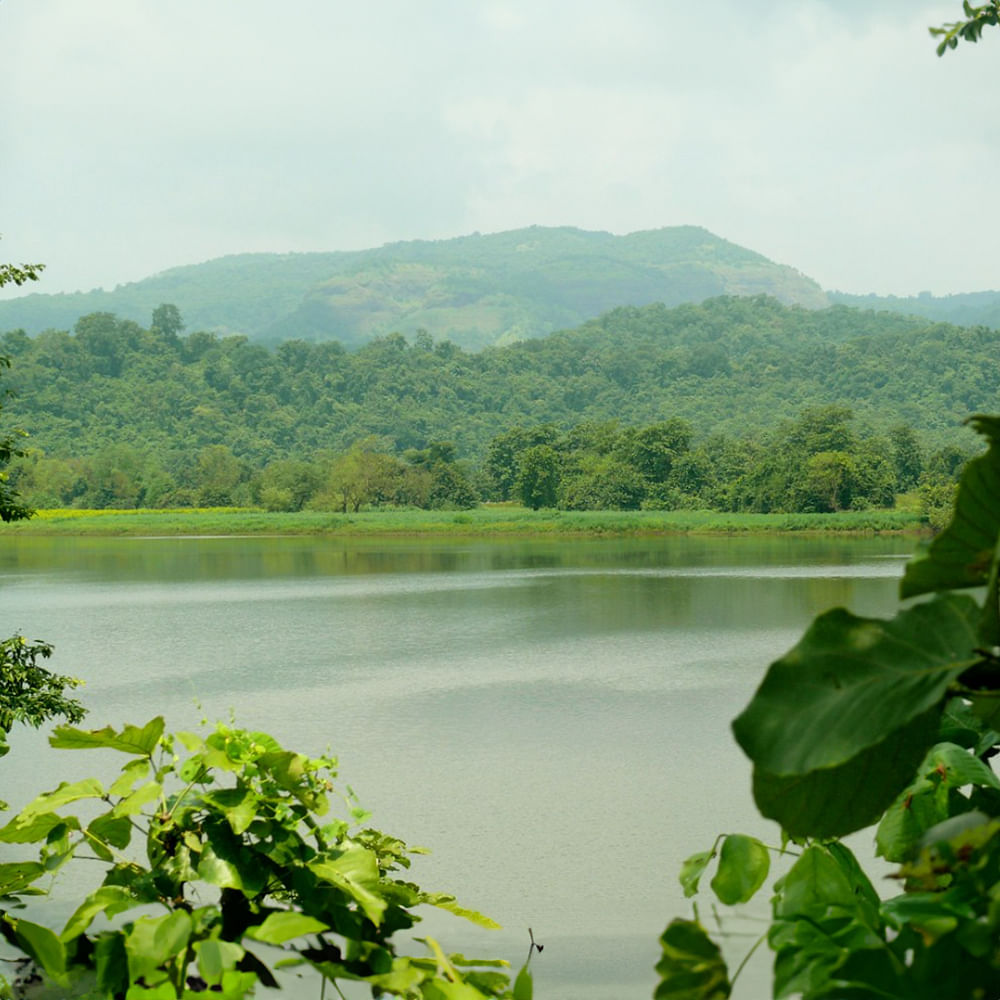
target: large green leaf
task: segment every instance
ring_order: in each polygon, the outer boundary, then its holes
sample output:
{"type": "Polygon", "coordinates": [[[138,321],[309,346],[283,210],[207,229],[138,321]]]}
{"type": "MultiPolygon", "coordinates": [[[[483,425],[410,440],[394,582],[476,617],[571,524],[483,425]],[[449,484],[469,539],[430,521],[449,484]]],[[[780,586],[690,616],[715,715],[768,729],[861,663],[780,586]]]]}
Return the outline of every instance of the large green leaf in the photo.
{"type": "Polygon", "coordinates": [[[774,775],[802,775],[817,769],[837,767],[885,741],[886,736],[906,726],[942,701],[951,682],[980,658],[975,652],[979,606],[967,596],[946,596],[904,611],[889,621],[859,617],[839,608],[818,617],[793,650],[772,664],[749,706],[732,724],[738,742],[758,767],[774,775]]]}
{"type": "Polygon", "coordinates": [[[309,864],[309,868],[317,875],[340,888],[357,902],[367,917],[376,925],[380,924],[387,905],[385,899],[376,893],[380,876],[376,857],[371,851],[356,845],[350,847],[335,860],[326,860],[309,864]]]}
{"type": "Polygon", "coordinates": [[[901,597],[906,598],[930,592],[987,585],[997,557],[997,546],[1000,531],[1000,417],[978,415],[968,421],[989,440],[987,453],[970,461],[965,467],[958,492],[954,516],[947,528],[932,542],[923,558],[915,559],[907,565],[900,587],[901,597]]]}
{"type": "Polygon", "coordinates": [[[57,726],[49,741],[53,747],[63,749],[78,749],[109,748],[132,754],[150,757],[164,731],[164,721],[162,717],[156,717],[141,728],[133,725],[126,725],[120,733],[109,726],[102,729],[89,731],[67,726],[57,726]]]}
{"type": "Polygon", "coordinates": [[[759,767],[754,767],[753,790],[756,803],[762,815],[776,821],[790,834],[797,837],[839,837],[873,824],[910,780],[937,732],[938,709],[934,708],[838,767],[818,769],[803,775],[774,775],[759,767]]]}
{"type": "Polygon", "coordinates": [[[660,981],[654,993],[654,1000],[724,1000],[732,993],[727,967],[719,949],[701,925],[694,921],[675,919],[668,925],[660,939],[663,955],[656,968],[660,981]]]}

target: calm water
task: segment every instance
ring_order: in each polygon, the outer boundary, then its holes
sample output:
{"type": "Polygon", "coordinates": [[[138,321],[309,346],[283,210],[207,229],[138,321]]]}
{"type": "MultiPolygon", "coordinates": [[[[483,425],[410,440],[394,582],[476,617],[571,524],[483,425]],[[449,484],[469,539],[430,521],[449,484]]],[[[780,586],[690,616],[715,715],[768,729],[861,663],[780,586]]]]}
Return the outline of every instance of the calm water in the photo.
{"type": "MultiPolygon", "coordinates": [[[[540,1000],[644,998],[652,991],[658,936],[670,916],[689,914],[674,877],[681,859],[710,845],[717,831],[742,830],[775,841],[777,831],[753,816],[747,764],[729,738],[728,723],[749,697],[766,664],[793,644],[813,614],[837,604],[865,614],[891,614],[903,560],[914,547],[911,539],[689,538],[568,542],[352,542],[324,539],[25,539],[0,536],[0,634],[19,632],[57,644],[52,669],[85,677],[89,725],[141,721],[160,713],[175,727],[194,728],[203,714],[270,731],[290,748],[318,754],[329,745],[340,756],[342,780],[355,788],[377,825],[435,853],[417,861],[412,876],[426,887],[446,890],[503,923],[504,932],[481,932],[435,913],[421,926],[451,949],[523,959],[529,925],[546,948],[533,962],[540,1000]]],[[[57,781],[100,771],[95,759],[48,750],[42,734],[19,732],[4,766],[5,796],[15,804],[57,781]]],[[[738,996],[762,995],[766,970],[753,968],[738,996]]],[[[317,991],[300,985],[284,995],[316,997],[317,991]]]]}

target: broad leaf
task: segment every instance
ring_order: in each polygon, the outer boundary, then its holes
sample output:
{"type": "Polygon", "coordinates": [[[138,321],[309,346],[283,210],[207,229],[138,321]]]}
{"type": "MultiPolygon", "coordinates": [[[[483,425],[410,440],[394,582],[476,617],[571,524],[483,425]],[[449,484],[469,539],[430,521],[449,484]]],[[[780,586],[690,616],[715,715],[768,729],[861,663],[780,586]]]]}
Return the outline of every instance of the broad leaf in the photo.
{"type": "Polygon", "coordinates": [[[774,905],[774,922],[769,933],[769,943],[775,954],[775,975],[774,996],[780,997],[801,993],[807,996],[833,997],[838,995],[835,986],[841,969],[852,952],[871,950],[878,953],[884,951],[885,943],[881,933],[878,896],[848,849],[840,844],[809,846],[778,885],[774,905]]]}
{"type": "Polygon", "coordinates": [[[73,817],[66,818],[53,813],[47,813],[33,814],[26,818],[22,815],[16,816],[5,826],[0,829],[0,842],[7,843],[30,843],[44,841],[50,832],[58,826],[67,826],[73,829],[79,829],[79,822],[73,817]]]}
{"type": "Polygon", "coordinates": [[[257,797],[244,785],[238,787],[223,789],[211,793],[204,796],[204,801],[218,807],[224,814],[234,834],[241,835],[247,830],[256,817],[259,801],[257,797]]]}
{"type": "Polygon", "coordinates": [[[62,941],[67,942],[78,936],[88,928],[96,916],[101,913],[110,918],[135,906],[142,905],[126,888],[119,886],[103,886],[88,896],[72,915],[60,935],[62,941]]]}
{"type": "Polygon", "coordinates": [[[149,761],[145,759],[132,760],[122,768],[122,773],[110,787],[108,791],[111,796],[123,796],[128,795],[135,783],[148,775],[150,768],[149,761]]]}
{"type": "Polygon", "coordinates": [[[139,978],[148,976],[163,964],[177,955],[186,947],[192,931],[191,917],[184,911],[176,911],[155,919],[143,917],[137,920],[126,937],[125,944],[130,978],[134,981],[139,978]]]}
{"type": "Polygon", "coordinates": [[[53,747],[63,749],[79,749],[108,748],[142,756],[150,756],[155,749],[164,729],[164,721],[162,717],[156,717],[141,728],[133,725],[126,725],[120,733],[109,726],[102,729],[89,731],[67,726],[57,726],[49,741],[53,747]]]}
{"type": "Polygon", "coordinates": [[[1000,789],[1000,781],[990,767],[961,747],[947,742],[932,747],[922,763],[915,778],[885,812],[876,835],[878,853],[889,861],[900,862],[912,854],[928,830],[947,819],[951,813],[951,792],[967,785],[1000,789]]]}
{"type": "Polygon", "coordinates": [[[727,836],[722,844],[717,872],[711,883],[711,887],[721,902],[727,905],[748,902],[761,886],[766,878],[770,868],[769,852],[762,842],[744,835],[736,834],[727,836]]]}
{"type": "Polygon", "coordinates": [[[161,785],[156,782],[149,782],[132,792],[115,805],[111,812],[113,818],[123,818],[140,812],[145,805],[158,799],[162,791],[161,785]]]}
{"type": "Polygon", "coordinates": [[[249,928],[246,932],[248,936],[267,944],[279,945],[298,937],[309,934],[315,934],[329,929],[328,925],[314,918],[295,911],[270,913],[261,925],[249,928]]]}
{"type": "Polygon", "coordinates": [[[912,778],[937,730],[937,708],[932,710],[838,767],[819,769],[804,775],[779,776],[771,774],[759,767],[754,767],[753,782],[754,799],[762,815],[776,821],[792,836],[825,838],[842,836],[875,823],[883,812],[912,778]]]}
{"type": "Polygon", "coordinates": [[[369,919],[376,925],[380,924],[386,908],[386,901],[374,892],[378,885],[379,873],[376,856],[370,851],[358,846],[352,846],[335,860],[310,863],[309,867],[315,874],[340,888],[356,901],[369,919]]]}
{"type": "Polygon", "coordinates": [[[724,1000],[730,996],[731,988],[726,965],[719,948],[710,938],[702,926],[694,921],[675,919],[668,925],[660,939],[663,956],[656,966],[660,981],[654,993],[654,1000],[724,1000]]]}
{"type": "Polygon", "coordinates": [[[526,964],[519,972],[515,980],[513,987],[513,1000],[533,1000],[533,979],[529,968],[526,964]]]}
{"type": "Polygon", "coordinates": [[[15,862],[0,864],[0,897],[20,892],[45,873],[45,867],[37,862],[15,862]]]}
{"type": "Polygon", "coordinates": [[[26,806],[21,812],[18,819],[24,822],[32,820],[40,814],[47,813],[61,806],[77,800],[89,798],[101,798],[105,793],[102,785],[98,780],[90,778],[73,783],[61,783],[55,790],[42,794],[26,806]]]}
{"type": "Polygon", "coordinates": [[[982,586],[987,584],[997,557],[997,546],[1000,535],[1000,452],[1000,417],[977,416],[969,419],[974,428],[989,440],[988,452],[967,463],[959,486],[954,517],[948,527],[932,542],[923,558],[915,559],[907,565],[900,588],[901,597],[906,598],[930,592],[982,586]]]}
{"type": "Polygon", "coordinates": [[[212,939],[208,939],[195,944],[199,973],[209,986],[214,986],[221,983],[224,973],[229,970],[234,969],[244,954],[244,949],[236,943],[212,939]]]}
{"type": "Polygon", "coordinates": [[[58,981],[62,979],[66,966],[66,957],[63,945],[59,938],[48,928],[23,920],[17,920],[14,927],[15,934],[24,951],[28,954],[40,965],[47,975],[58,981]]]}
{"type": "Polygon", "coordinates": [[[795,648],[771,666],[749,706],[732,724],[738,743],[760,769],[778,775],[802,775],[817,769],[839,767],[941,703],[951,682],[980,658],[974,651],[979,607],[970,597],[948,596],[908,609],[889,621],[861,618],[839,608],[818,617],[795,648]]]}

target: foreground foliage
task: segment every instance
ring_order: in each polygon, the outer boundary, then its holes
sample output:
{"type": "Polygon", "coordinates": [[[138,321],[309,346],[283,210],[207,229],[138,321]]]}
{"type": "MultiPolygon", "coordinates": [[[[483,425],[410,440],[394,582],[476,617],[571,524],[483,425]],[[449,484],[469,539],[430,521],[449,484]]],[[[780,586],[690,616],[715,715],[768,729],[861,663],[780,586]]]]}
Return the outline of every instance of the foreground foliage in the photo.
{"type": "MultiPolygon", "coordinates": [[[[207,989],[224,998],[245,998],[258,985],[277,987],[276,970],[311,968],[330,983],[366,982],[372,994],[447,1000],[511,996],[503,960],[479,961],[446,954],[429,938],[425,957],[399,955],[391,938],[416,925],[418,904],[441,908],[489,928],[496,924],[444,894],[426,892],[402,876],[416,852],[397,839],[363,825],[367,816],[350,794],[340,795],[334,786],[336,760],[286,751],[268,734],[219,725],[205,737],[187,732],[165,735],[162,717],[143,725],[87,731],[67,726],[57,728],[49,742],[59,750],[114,750],[128,758],[109,786],[94,778],[63,784],[37,797],[0,829],[0,843],[35,849],[37,859],[0,863],[0,933],[67,996],[161,1000],[195,997],[207,989]],[[86,860],[103,868],[103,876],[59,930],[18,914],[19,898],[36,893],[39,879],[86,860]],[[344,807],[339,818],[330,807],[339,798],[344,807]]],[[[531,978],[526,969],[518,976],[517,1000],[531,1000],[531,978]]]]}
{"type": "MultiPolygon", "coordinates": [[[[1000,782],[988,762],[1000,749],[1000,417],[980,416],[970,422],[990,443],[986,454],[970,462],[962,478],[952,524],[904,571],[901,598],[924,597],[889,620],[861,618],[841,608],[819,616],[795,648],[771,666],[752,702],[733,724],[736,739],[754,764],[753,790],[760,813],[780,824],[794,862],[774,884],[768,944],[774,954],[774,997],[947,1000],[1000,994],[1000,782]],[[883,901],[850,850],[838,838],[876,823],[876,855],[895,865],[903,893],[883,901]]],[[[729,996],[731,983],[721,951],[699,922],[677,919],[665,930],[658,997],[719,998],[729,996]]],[[[696,895],[702,874],[715,863],[711,890],[724,905],[748,902],[768,879],[772,850],[754,838],[733,834],[686,861],[680,877],[686,896],[696,895]]]]}

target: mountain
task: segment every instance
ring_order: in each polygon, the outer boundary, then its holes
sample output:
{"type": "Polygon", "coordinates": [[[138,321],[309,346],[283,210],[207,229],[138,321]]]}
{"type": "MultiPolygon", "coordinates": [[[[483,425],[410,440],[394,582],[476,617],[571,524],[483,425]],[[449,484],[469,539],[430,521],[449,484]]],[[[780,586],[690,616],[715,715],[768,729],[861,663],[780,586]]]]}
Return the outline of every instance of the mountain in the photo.
{"type": "Polygon", "coordinates": [[[956,294],[938,297],[926,292],[907,297],[866,295],[855,295],[838,292],[827,293],[831,303],[878,311],[893,312],[961,326],[984,326],[995,329],[1000,328],[1000,291],[984,291],[980,292],[956,294]]]}
{"type": "Polygon", "coordinates": [[[534,227],[488,235],[475,234],[447,240],[402,242],[357,252],[235,255],[175,269],[108,291],[52,295],[36,294],[0,302],[0,331],[22,328],[32,335],[46,329],[72,329],[80,316],[103,311],[146,325],[154,308],[165,302],[177,305],[189,329],[245,335],[252,341],[272,345],[291,338],[317,342],[336,340],[351,348],[393,331],[411,335],[421,329],[469,350],[544,336],[555,330],[574,327],[616,306],[699,302],[718,295],[770,295],[785,303],[820,308],[830,304],[820,286],[791,267],[780,265],[698,227],[684,226],[637,232],[624,236],[568,228],[534,227]]]}

